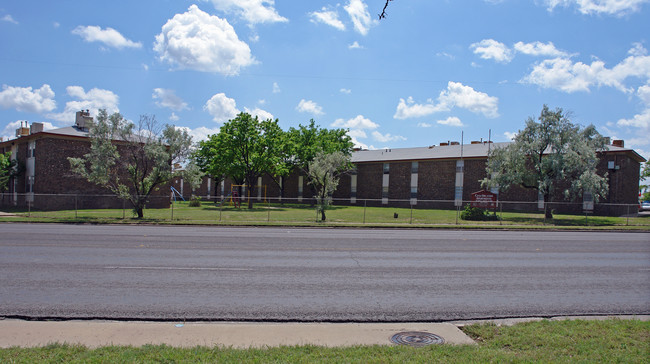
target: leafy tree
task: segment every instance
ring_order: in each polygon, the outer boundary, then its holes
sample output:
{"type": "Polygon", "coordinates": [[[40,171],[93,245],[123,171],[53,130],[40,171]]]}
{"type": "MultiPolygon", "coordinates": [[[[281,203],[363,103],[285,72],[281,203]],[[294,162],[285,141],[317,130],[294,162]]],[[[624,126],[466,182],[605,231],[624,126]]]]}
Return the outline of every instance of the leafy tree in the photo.
{"type": "Polygon", "coordinates": [[[16,161],[11,159],[11,152],[7,152],[9,153],[0,154],[0,192],[5,192],[8,188],[8,183],[11,177],[16,174],[16,161]]]}
{"type": "MultiPolygon", "coordinates": [[[[204,171],[213,176],[230,176],[238,184],[245,182],[253,194],[258,177],[267,173],[274,175],[282,175],[286,173],[286,166],[280,162],[283,145],[283,132],[278,124],[278,120],[267,120],[261,121],[247,113],[240,113],[236,118],[225,123],[218,134],[210,136],[208,140],[199,142],[199,147],[194,156],[196,163],[204,171]]],[[[253,208],[253,201],[249,198],[248,203],[249,210],[253,208]]]]}
{"type": "MultiPolygon", "coordinates": [[[[562,109],[558,108],[552,112],[545,104],[538,119],[528,118],[524,130],[517,133],[513,143],[505,147],[492,149],[489,156],[486,170],[488,178],[482,181],[484,186],[498,186],[504,190],[513,185],[536,190],[543,195],[546,202],[550,202],[555,192],[563,192],[565,199],[583,192],[591,192],[595,202],[607,193],[608,185],[606,177],[600,176],[596,173],[598,158],[596,153],[605,149],[605,140],[595,129],[593,125],[583,128],[572,123],[562,109]]],[[[552,212],[547,208],[545,217],[552,218],[552,212]]]]}
{"type": "MultiPolygon", "coordinates": [[[[293,149],[291,161],[292,165],[292,169],[298,168],[301,173],[311,179],[309,171],[309,165],[319,153],[324,154],[331,154],[336,152],[340,152],[346,156],[350,156],[354,145],[348,135],[346,129],[330,129],[320,128],[312,118],[307,126],[299,125],[298,128],[290,128],[288,132],[288,138],[287,143],[291,144],[293,149]]],[[[315,184],[310,184],[313,189],[315,184]]],[[[313,190],[314,194],[317,191],[313,190]]]]}
{"type": "Polygon", "coordinates": [[[144,208],[152,192],[172,178],[173,174],[171,166],[175,162],[179,162],[188,157],[191,145],[191,138],[187,132],[176,129],[173,125],[166,125],[161,132],[154,116],[142,115],[137,126],[123,118],[122,114],[116,113],[109,116],[105,110],[99,110],[98,116],[89,124],[89,136],[91,144],[90,152],[81,158],[69,158],[72,171],[87,179],[88,181],[107,188],[119,197],[130,201],[138,218],[142,218],[144,208]]]}
{"type": "MultiPolygon", "coordinates": [[[[650,189],[648,185],[640,185],[640,200],[643,201],[650,201],[650,189]]],[[[641,172],[640,178],[643,182],[644,179],[646,182],[650,182],[650,160],[646,162],[644,167],[641,172]]]]}
{"type": "Polygon", "coordinates": [[[309,170],[310,182],[317,190],[316,198],[318,211],[321,212],[321,220],[326,221],[326,216],[325,212],[331,204],[331,196],[338,186],[340,175],[348,170],[350,163],[350,156],[340,151],[336,151],[329,154],[320,151],[309,164],[309,170]]]}
{"type": "Polygon", "coordinates": [[[199,188],[202,182],[205,175],[200,168],[194,161],[190,161],[180,173],[184,181],[187,181],[192,191],[192,192],[198,188],[199,188]]]}

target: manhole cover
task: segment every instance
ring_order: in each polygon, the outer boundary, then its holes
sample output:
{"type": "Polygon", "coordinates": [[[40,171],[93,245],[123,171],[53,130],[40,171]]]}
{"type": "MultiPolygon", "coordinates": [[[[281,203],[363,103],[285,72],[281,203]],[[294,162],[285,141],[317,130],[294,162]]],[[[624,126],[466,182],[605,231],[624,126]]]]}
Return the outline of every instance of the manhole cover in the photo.
{"type": "Polygon", "coordinates": [[[437,335],[431,333],[425,332],[401,332],[396,334],[391,337],[391,342],[400,345],[406,345],[416,347],[438,344],[444,344],[444,339],[437,335]]]}

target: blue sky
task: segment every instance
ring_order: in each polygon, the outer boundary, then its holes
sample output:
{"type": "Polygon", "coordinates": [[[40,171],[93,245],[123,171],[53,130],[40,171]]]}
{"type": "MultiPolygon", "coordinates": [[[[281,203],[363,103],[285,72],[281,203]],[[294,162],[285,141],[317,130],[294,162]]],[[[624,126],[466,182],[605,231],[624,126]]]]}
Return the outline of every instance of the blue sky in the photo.
{"type": "Polygon", "coordinates": [[[128,119],[137,120],[141,114],[154,114],[159,121],[187,128],[197,140],[217,132],[220,126],[241,111],[278,119],[284,129],[314,120],[323,127],[347,127],[359,147],[371,148],[427,146],[450,140],[486,140],[490,129],[493,141],[507,141],[532,116],[538,116],[543,104],[571,111],[573,121],[583,125],[594,124],[603,135],[621,139],[645,157],[650,158],[650,0],[458,0],[454,1],[394,0],[388,6],[386,19],[377,20],[385,0],[298,1],[246,0],[30,1],[0,1],[0,136],[11,137],[21,120],[46,123],[47,128],[73,125],[74,112],[81,109],[119,111],[128,119]]]}

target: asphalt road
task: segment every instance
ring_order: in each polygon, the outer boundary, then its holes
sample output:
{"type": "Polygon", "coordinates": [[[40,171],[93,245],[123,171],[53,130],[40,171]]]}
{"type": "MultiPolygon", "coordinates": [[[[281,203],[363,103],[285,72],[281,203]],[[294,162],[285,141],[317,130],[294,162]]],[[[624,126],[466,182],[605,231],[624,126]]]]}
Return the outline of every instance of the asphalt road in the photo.
{"type": "Polygon", "coordinates": [[[0,317],[196,320],[328,321],[429,321],[486,318],[597,314],[650,314],[650,233],[576,232],[460,231],[436,230],[256,228],[0,224],[0,317]]]}

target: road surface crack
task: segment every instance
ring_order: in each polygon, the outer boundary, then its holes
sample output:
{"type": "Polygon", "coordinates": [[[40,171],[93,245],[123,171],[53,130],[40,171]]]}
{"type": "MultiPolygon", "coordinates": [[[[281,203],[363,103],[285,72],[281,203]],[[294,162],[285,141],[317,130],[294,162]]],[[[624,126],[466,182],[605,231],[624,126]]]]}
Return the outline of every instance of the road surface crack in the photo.
{"type": "Polygon", "coordinates": [[[361,268],[361,265],[357,258],[354,257],[352,253],[353,252],[349,252],[350,258],[356,263],[357,267],[361,268]]]}

